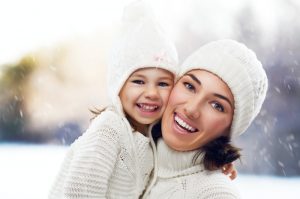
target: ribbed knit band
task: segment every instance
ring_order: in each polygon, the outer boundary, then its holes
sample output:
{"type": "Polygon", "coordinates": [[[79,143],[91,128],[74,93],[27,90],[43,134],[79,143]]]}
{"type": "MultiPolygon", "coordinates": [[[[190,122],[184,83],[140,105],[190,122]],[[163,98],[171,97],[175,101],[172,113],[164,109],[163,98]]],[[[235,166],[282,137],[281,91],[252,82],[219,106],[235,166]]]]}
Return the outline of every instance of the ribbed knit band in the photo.
{"type": "Polygon", "coordinates": [[[122,87],[130,75],[135,71],[142,68],[153,67],[164,69],[169,71],[176,76],[178,72],[178,58],[176,49],[174,43],[169,40],[158,23],[157,22],[149,9],[142,0],[131,4],[125,9],[123,22],[124,26],[119,39],[115,43],[112,50],[108,70],[108,86],[109,96],[113,104],[120,108],[120,101],[118,96],[122,87]]]}
{"type": "Polygon", "coordinates": [[[212,42],[203,46],[185,60],[181,67],[180,76],[194,69],[201,69],[213,73],[222,79],[229,87],[234,97],[234,114],[230,132],[232,137],[236,137],[242,134],[249,126],[260,110],[263,102],[265,98],[268,85],[267,77],[262,65],[252,50],[248,49],[245,45],[233,40],[221,40],[212,42]]]}
{"type": "Polygon", "coordinates": [[[199,171],[204,170],[203,165],[200,164],[203,159],[204,154],[200,154],[198,158],[197,158],[194,163],[193,160],[195,156],[199,151],[198,150],[190,151],[176,151],[170,148],[163,140],[164,139],[159,139],[157,145],[158,157],[158,162],[159,166],[158,175],[161,178],[168,178],[181,176],[188,175],[199,172],[199,171]]]}

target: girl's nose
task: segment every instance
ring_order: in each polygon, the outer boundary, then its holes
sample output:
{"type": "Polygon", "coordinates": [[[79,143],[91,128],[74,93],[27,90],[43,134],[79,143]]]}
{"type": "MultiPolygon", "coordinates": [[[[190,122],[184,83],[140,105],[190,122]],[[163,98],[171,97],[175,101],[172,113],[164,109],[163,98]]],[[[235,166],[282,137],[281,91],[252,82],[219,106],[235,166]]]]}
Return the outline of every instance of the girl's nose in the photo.
{"type": "Polygon", "coordinates": [[[146,98],[154,100],[159,98],[159,96],[157,88],[153,86],[149,86],[146,91],[145,94],[146,98]]]}

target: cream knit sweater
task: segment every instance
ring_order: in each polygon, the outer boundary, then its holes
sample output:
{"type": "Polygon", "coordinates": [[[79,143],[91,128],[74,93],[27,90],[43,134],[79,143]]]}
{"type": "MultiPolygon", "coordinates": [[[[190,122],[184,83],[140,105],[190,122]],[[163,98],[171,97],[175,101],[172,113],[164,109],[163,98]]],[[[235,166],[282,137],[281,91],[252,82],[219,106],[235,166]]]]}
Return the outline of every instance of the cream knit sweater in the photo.
{"type": "Polygon", "coordinates": [[[153,167],[153,155],[150,143],[150,139],[137,132],[133,132],[127,120],[119,115],[113,110],[106,110],[95,118],[86,132],[73,143],[68,151],[56,180],[50,192],[49,199],[57,199],[66,198],[70,199],[101,198],[127,198],[131,199],[138,198],[142,193],[147,183],[153,167]]]}
{"type": "Polygon", "coordinates": [[[221,170],[211,171],[204,170],[203,165],[200,163],[203,156],[198,158],[196,164],[191,163],[196,151],[186,152],[178,152],[171,149],[166,145],[162,139],[160,139],[157,146],[158,168],[156,182],[153,187],[149,187],[146,189],[150,189],[150,194],[143,197],[150,199],[221,199],[235,199],[240,198],[238,191],[235,188],[228,176],[224,175],[221,170]]]}

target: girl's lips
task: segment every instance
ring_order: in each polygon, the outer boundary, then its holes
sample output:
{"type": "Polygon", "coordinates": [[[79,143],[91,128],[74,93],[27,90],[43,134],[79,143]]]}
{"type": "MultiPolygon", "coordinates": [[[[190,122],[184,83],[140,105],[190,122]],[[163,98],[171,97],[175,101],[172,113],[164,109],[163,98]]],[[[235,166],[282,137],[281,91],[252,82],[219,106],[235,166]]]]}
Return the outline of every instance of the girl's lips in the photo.
{"type": "Polygon", "coordinates": [[[189,123],[191,122],[189,122],[184,118],[175,112],[173,117],[173,121],[176,129],[181,134],[188,134],[197,132],[199,130],[193,125],[189,123]]]}

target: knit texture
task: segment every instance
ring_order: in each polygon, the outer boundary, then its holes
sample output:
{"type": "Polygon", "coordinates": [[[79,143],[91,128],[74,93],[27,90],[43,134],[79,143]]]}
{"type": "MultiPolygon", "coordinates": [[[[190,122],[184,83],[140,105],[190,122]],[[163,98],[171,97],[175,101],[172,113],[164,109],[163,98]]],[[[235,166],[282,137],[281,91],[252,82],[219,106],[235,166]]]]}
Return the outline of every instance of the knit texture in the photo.
{"type": "Polygon", "coordinates": [[[227,40],[222,40],[211,42],[201,47],[184,61],[181,68],[180,75],[182,75],[194,69],[202,69],[214,73],[226,83],[230,89],[234,97],[234,114],[230,132],[232,137],[236,137],[242,134],[249,126],[259,112],[265,98],[268,86],[268,82],[266,74],[261,63],[257,58],[254,52],[248,48],[243,44],[233,40],[225,39],[227,40]]]}
{"type": "Polygon", "coordinates": [[[134,1],[125,8],[124,12],[122,28],[119,37],[117,37],[111,51],[108,67],[108,91],[109,97],[113,106],[117,107],[121,113],[122,109],[119,97],[119,93],[122,87],[131,74],[137,70],[147,67],[153,67],[167,70],[176,76],[178,72],[178,58],[176,49],[174,44],[165,33],[160,25],[155,18],[149,6],[143,1],[134,1]]]}
{"type": "Polygon", "coordinates": [[[94,119],[88,130],[72,144],[67,154],[54,184],[50,192],[49,199],[60,199],[64,198],[68,199],[103,198],[138,198],[142,193],[147,183],[153,167],[153,155],[148,138],[137,132],[132,133],[134,144],[132,144],[127,130],[126,123],[115,111],[107,110],[94,119]]]}
{"type": "Polygon", "coordinates": [[[239,193],[230,179],[219,170],[215,171],[207,171],[201,163],[201,157],[198,158],[194,165],[192,161],[194,156],[197,151],[185,152],[178,152],[171,149],[166,145],[162,139],[160,139],[157,146],[158,162],[158,174],[156,183],[153,187],[149,187],[151,190],[149,195],[144,197],[150,199],[214,199],[235,199],[240,198],[239,193]]]}

